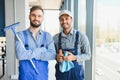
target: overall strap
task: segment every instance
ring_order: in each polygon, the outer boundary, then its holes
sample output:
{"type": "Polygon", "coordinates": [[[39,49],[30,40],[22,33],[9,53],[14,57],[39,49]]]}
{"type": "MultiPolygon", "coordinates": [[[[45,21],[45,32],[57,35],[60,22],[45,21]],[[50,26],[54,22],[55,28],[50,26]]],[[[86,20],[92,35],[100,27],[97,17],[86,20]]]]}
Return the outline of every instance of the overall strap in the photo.
{"type": "MultiPolygon", "coordinates": [[[[28,41],[27,32],[25,31],[23,31],[23,33],[25,41],[25,47],[27,51],[29,48],[28,41]]],[[[44,47],[46,39],[46,32],[43,33],[42,43],[40,47],[44,47]]]]}
{"type": "Polygon", "coordinates": [[[77,30],[75,40],[75,48],[78,48],[78,46],[77,46],[79,42],[79,32],[77,30]]]}
{"type": "Polygon", "coordinates": [[[77,53],[79,40],[79,31],[76,32],[75,43],[75,48],[74,46],[75,50],[76,55],[77,53]]]}
{"type": "Polygon", "coordinates": [[[27,51],[29,49],[28,42],[27,32],[25,31],[23,31],[24,39],[25,40],[24,45],[27,51]]]}
{"type": "Polygon", "coordinates": [[[44,47],[45,46],[46,38],[46,32],[44,32],[43,35],[41,47],[44,47]]]}
{"type": "Polygon", "coordinates": [[[61,49],[62,49],[61,42],[61,35],[62,33],[60,31],[59,37],[58,48],[61,49]]]}

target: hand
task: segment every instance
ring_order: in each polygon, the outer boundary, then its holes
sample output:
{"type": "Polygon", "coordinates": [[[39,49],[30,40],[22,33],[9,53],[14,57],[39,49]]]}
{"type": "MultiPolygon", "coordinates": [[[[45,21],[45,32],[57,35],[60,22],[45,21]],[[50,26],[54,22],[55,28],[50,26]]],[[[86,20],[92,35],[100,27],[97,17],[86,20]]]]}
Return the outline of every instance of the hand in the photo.
{"type": "Polygon", "coordinates": [[[58,62],[62,62],[64,59],[63,58],[63,54],[58,54],[57,53],[56,58],[58,62]]]}
{"type": "Polygon", "coordinates": [[[69,56],[65,56],[64,59],[64,60],[69,61],[75,61],[77,59],[76,56],[75,56],[70,52],[67,51],[68,55],[69,56]]]}

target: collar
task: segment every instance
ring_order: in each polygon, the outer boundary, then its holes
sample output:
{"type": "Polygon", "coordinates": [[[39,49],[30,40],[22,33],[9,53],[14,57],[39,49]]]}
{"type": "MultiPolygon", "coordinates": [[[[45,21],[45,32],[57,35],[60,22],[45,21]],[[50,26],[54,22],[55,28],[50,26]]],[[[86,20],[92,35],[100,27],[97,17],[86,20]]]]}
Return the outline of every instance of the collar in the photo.
{"type": "MultiPolygon", "coordinates": [[[[41,30],[39,30],[38,34],[42,34],[44,32],[41,30]]],[[[29,28],[28,31],[29,32],[32,34],[33,34],[31,30],[29,28]]]]}
{"type": "Polygon", "coordinates": [[[61,36],[66,37],[70,35],[73,35],[74,33],[73,34],[74,30],[72,28],[70,32],[68,35],[64,34],[63,30],[61,36]]]}

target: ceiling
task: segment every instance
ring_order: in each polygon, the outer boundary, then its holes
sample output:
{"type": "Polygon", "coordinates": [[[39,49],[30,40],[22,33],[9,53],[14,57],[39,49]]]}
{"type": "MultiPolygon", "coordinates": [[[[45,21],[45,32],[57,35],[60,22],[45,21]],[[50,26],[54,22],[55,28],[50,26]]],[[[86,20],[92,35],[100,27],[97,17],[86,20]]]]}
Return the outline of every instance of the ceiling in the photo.
{"type": "Polygon", "coordinates": [[[48,10],[56,10],[60,9],[61,5],[63,1],[64,0],[29,0],[29,6],[37,5],[41,5],[43,9],[48,10]]]}

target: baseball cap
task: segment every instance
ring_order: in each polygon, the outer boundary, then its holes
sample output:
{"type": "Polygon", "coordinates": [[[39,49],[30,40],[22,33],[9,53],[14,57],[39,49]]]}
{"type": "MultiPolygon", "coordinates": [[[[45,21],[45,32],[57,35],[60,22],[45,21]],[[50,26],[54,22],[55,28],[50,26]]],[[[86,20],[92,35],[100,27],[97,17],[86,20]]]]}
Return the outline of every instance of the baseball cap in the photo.
{"type": "Polygon", "coordinates": [[[66,10],[62,10],[59,14],[59,19],[61,15],[62,16],[64,14],[66,14],[70,16],[71,17],[73,17],[70,11],[66,10]]]}

